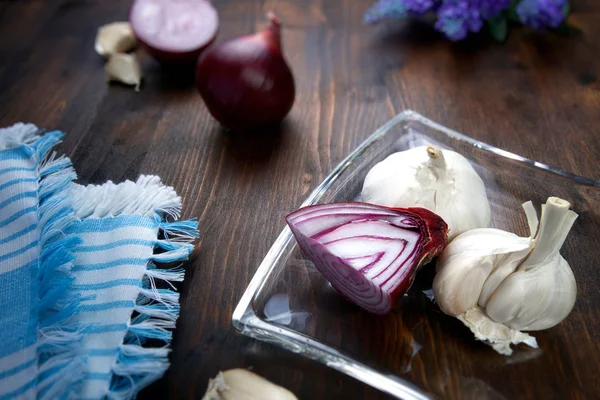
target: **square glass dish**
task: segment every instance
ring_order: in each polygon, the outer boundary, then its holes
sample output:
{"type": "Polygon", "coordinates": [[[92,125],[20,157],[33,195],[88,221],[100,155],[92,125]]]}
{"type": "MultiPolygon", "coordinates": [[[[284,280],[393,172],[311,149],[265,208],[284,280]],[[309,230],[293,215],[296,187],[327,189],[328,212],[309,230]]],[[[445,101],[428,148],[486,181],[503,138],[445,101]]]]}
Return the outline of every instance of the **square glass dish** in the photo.
{"type": "Polygon", "coordinates": [[[544,331],[532,332],[539,344],[538,350],[518,345],[511,356],[498,355],[491,347],[475,340],[471,332],[456,319],[442,313],[433,300],[431,285],[434,269],[432,265],[422,267],[413,286],[390,313],[384,316],[371,315],[343,299],[303,255],[287,226],[281,233],[264,259],[233,314],[233,324],[242,333],[277,345],[327,365],[395,397],[403,399],[452,398],[502,399],[523,398],[590,398],[600,394],[600,380],[597,376],[600,361],[600,182],[561,171],[474,140],[431,121],[412,111],[407,111],[398,115],[375,132],[335,168],[331,174],[311,193],[302,205],[359,200],[364,178],[371,167],[392,153],[423,145],[433,145],[458,152],[468,159],[485,183],[492,210],[491,226],[528,236],[527,223],[520,204],[530,199],[538,210],[550,195],[568,200],[579,216],[561,251],[573,270],[578,286],[577,302],[571,314],[559,325],[544,331]]]}

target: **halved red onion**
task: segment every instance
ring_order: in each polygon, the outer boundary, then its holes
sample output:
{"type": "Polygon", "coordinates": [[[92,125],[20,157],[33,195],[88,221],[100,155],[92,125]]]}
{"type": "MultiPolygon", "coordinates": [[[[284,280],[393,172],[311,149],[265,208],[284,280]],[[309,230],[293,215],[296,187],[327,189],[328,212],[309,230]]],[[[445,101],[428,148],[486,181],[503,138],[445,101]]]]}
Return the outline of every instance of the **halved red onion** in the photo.
{"type": "Polygon", "coordinates": [[[305,207],[287,215],[286,220],[301,249],[336,290],[350,301],[370,312],[382,315],[389,312],[399,297],[403,295],[411,286],[418,269],[440,253],[447,244],[448,226],[441,217],[431,211],[421,208],[390,208],[364,203],[333,203],[305,207]]]}
{"type": "Polygon", "coordinates": [[[199,55],[214,39],[218,31],[219,21],[217,11],[209,1],[201,0],[135,0],[130,11],[130,23],[136,37],[147,49],[150,54],[159,61],[174,62],[180,61],[185,62],[196,61],[199,55]]]}

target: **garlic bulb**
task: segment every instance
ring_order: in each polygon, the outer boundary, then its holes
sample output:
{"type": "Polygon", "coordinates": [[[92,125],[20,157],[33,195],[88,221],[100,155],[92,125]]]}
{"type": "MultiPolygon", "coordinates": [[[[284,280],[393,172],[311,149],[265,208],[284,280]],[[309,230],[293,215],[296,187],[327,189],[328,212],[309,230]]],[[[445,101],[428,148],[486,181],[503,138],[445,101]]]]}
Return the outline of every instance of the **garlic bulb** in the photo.
{"type": "Polygon", "coordinates": [[[424,207],[441,216],[449,226],[449,240],[471,229],[488,227],[490,223],[490,207],[486,194],[484,183],[465,157],[451,150],[441,150],[432,146],[423,146],[392,154],[371,169],[365,179],[361,195],[361,201],[391,207],[424,207]]]}
{"type": "Polygon", "coordinates": [[[539,227],[536,213],[531,202],[523,204],[529,225],[531,236],[526,239],[515,234],[492,228],[475,229],[460,235],[445,248],[437,262],[437,272],[433,284],[433,290],[436,301],[444,313],[457,317],[470,328],[477,338],[486,341],[502,354],[511,354],[510,344],[523,342],[533,347],[538,347],[533,337],[519,332],[547,329],[561,322],[572,311],[576,298],[576,282],[569,265],[559,252],[577,216],[575,212],[569,210],[570,202],[551,196],[543,206],[539,227]]]}

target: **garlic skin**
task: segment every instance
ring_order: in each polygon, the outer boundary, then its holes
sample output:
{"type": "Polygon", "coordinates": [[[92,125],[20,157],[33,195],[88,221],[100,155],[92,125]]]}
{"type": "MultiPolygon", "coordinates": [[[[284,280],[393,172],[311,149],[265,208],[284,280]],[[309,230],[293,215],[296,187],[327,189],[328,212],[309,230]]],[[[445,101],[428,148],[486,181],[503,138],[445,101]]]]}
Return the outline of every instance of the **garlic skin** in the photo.
{"type": "Polygon", "coordinates": [[[475,307],[458,316],[458,319],[469,328],[477,339],[486,342],[491,346],[499,353],[505,355],[512,355],[511,344],[515,344],[524,343],[533,348],[539,348],[536,339],[528,334],[509,328],[502,324],[494,321],[487,316],[479,307],[475,307]]]}
{"type": "Polygon", "coordinates": [[[472,230],[460,235],[446,247],[437,262],[437,272],[433,284],[433,291],[437,303],[445,313],[459,318],[475,335],[478,339],[486,341],[502,354],[511,354],[510,344],[525,343],[535,348],[535,339],[521,332],[546,329],[559,323],[569,315],[575,303],[577,291],[575,278],[569,265],[559,252],[577,216],[574,212],[569,210],[570,202],[551,196],[542,208],[541,220],[538,227],[537,215],[530,201],[523,205],[532,235],[526,239],[512,233],[490,228],[472,230]]]}
{"type": "Polygon", "coordinates": [[[361,195],[361,201],[391,207],[424,207],[441,216],[449,226],[449,240],[471,229],[489,227],[491,212],[485,189],[484,183],[466,158],[452,150],[442,150],[433,146],[422,146],[393,154],[377,164],[369,171],[365,179],[361,195]]]}
{"type": "Polygon", "coordinates": [[[298,400],[296,396],[286,389],[274,384],[258,375],[244,369],[233,369],[223,372],[219,372],[215,378],[209,380],[208,388],[201,400],[298,400]]]}
{"type": "Polygon", "coordinates": [[[106,58],[107,58],[116,53],[125,53],[134,49],[137,45],[137,40],[128,22],[115,22],[99,27],[95,41],[95,49],[98,54],[106,58]]]}
{"type": "Polygon", "coordinates": [[[105,73],[107,82],[115,81],[123,83],[123,84],[135,86],[135,90],[139,91],[142,78],[142,73],[141,68],[134,55],[117,53],[111,56],[105,66],[105,73]]]}

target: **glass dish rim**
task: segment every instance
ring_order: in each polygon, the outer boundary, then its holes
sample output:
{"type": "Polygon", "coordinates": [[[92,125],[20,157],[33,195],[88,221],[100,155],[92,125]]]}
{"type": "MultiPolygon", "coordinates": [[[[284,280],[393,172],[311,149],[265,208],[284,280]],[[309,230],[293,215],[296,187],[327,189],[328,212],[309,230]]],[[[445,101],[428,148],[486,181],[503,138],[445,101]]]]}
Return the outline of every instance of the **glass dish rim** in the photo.
{"type": "MultiPolygon", "coordinates": [[[[252,301],[256,293],[260,291],[273,271],[274,267],[293,237],[289,227],[285,226],[265,256],[237,305],[232,315],[232,325],[244,335],[275,344],[288,350],[324,364],[394,397],[409,400],[431,399],[432,397],[408,381],[393,375],[384,375],[373,368],[367,366],[308,336],[293,330],[264,321],[255,314],[252,308],[252,301]]],[[[477,148],[488,151],[498,156],[532,166],[572,180],[582,185],[600,188],[600,181],[570,173],[518,155],[477,140],[435,122],[412,110],[404,110],[381,126],[336,166],[328,176],[309,194],[300,207],[315,204],[335,180],[372,144],[382,137],[395,125],[405,120],[415,121],[441,132],[452,139],[467,143],[477,148]]]]}

